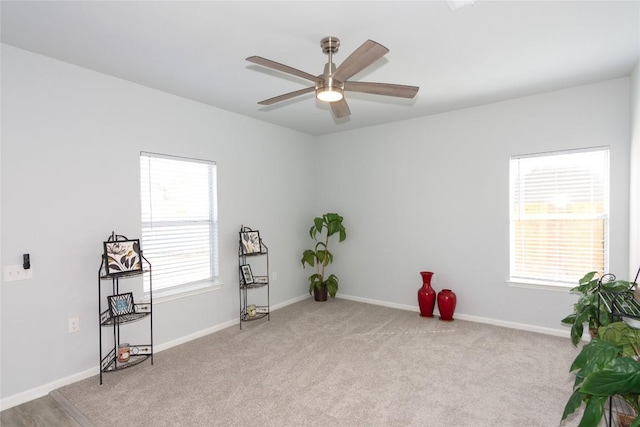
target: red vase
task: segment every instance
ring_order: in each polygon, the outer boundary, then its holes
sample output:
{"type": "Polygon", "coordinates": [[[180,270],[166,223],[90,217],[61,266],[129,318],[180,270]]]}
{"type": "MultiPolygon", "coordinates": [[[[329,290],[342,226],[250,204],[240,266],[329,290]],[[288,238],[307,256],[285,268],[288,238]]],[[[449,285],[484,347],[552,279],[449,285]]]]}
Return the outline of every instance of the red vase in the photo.
{"type": "Polygon", "coordinates": [[[433,275],[433,272],[424,271],[420,272],[423,281],[423,285],[418,291],[418,300],[420,311],[420,315],[423,317],[433,317],[433,313],[435,305],[436,299],[436,294],[435,290],[431,286],[431,279],[433,275]]]}
{"type": "Polygon", "coordinates": [[[446,321],[450,321],[454,320],[453,316],[456,306],[457,298],[455,293],[449,289],[444,289],[438,293],[437,298],[438,307],[440,314],[440,319],[446,321]]]}

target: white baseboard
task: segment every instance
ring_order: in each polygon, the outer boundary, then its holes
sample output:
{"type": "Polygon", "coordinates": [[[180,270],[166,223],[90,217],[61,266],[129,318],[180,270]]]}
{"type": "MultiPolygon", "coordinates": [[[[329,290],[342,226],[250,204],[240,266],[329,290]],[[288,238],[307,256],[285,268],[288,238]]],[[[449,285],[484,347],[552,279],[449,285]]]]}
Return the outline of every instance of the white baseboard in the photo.
{"type": "Polygon", "coordinates": [[[296,303],[311,297],[309,294],[306,294],[301,296],[293,298],[282,303],[271,306],[271,311],[274,311],[278,309],[283,308],[294,303],[296,303]]]}
{"type": "Polygon", "coordinates": [[[8,397],[0,400],[0,410],[4,410],[42,397],[59,388],[91,377],[100,373],[97,365],[95,368],[91,368],[81,372],[68,376],[34,388],[8,397]]]}
{"type": "Polygon", "coordinates": [[[154,345],[154,354],[188,342],[205,336],[238,324],[238,319],[227,321],[222,323],[181,337],[158,345],[154,345]]]}
{"type": "MultiPolygon", "coordinates": [[[[522,330],[556,336],[570,338],[570,331],[566,330],[550,328],[507,321],[457,313],[454,318],[470,321],[515,329],[522,330]]],[[[419,312],[418,306],[391,303],[384,301],[341,294],[337,297],[344,299],[376,305],[405,310],[419,312]]],[[[590,338],[587,333],[582,339],[588,341],[590,338]]],[[[434,311],[435,314],[439,314],[437,308],[434,311]]]]}
{"type": "MultiPolygon", "coordinates": [[[[42,397],[59,388],[91,377],[99,374],[99,365],[83,371],[51,382],[23,392],[16,394],[0,400],[0,410],[4,410],[42,397]]],[[[234,319],[193,333],[165,343],[154,345],[154,354],[216,332],[231,326],[238,325],[239,319],[234,319]]],[[[271,312],[310,297],[307,295],[303,295],[272,306],[271,305],[271,312]]]]}
{"type": "MultiPolygon", "coordinates": [[[[168,342],[158,345],[154,345],[154,354],[168,349],[205,336],[227,328],[233,326],[237,326],[239,321],[238,319],[234,319],[193,333],[168,342]]],[[[275,305],[271,306],[269,310],[274,311],[309,297],[307,296],[300,296],[275,305]]]]}

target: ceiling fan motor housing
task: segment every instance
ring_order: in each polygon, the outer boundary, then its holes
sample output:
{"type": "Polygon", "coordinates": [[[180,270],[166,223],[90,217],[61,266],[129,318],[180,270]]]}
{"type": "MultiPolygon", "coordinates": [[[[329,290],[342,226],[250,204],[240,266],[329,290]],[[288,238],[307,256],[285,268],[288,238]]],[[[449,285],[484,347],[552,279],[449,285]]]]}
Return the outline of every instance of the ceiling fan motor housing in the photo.
{"type": "Polygon", "coordinates": [[[337,52],[340,45],[340,40],[336,37],[330,36],[322,39],[320,43],[323,53],[328,54],[332,54],[337,52]]]}
{"type": "Polygon", "coordinates": [[[333,79],[332,74],[336,68],[334,63],[328,61],[324,68],[324,73],[318,77],[315,83],[316,96],[322,92],[330,91],[338,93],[343,94],[344,88],[344,83],[333,79]]]}

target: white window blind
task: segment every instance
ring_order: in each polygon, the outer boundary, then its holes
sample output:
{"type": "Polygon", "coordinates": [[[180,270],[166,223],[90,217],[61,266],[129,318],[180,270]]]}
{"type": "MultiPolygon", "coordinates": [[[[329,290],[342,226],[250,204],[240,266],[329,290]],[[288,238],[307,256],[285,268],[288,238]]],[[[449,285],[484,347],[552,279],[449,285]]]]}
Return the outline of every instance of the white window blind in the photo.
{"type": "Polygon", "coordinates": [[[551,153],[537,155],[512,157],[510,163],[510,239],[510,269],[511,281],[531,281],[552,284],[565,283],[573,285],[587,272],[594,271],[605,273],[608,269],[609,172],[609,148],[594,149],[551,153]]]}
{"type": "MultiPolygon", "coordinates": [[[[217,201],[216,166],[214,162],[176,157],[142,152],[140,158],[141,181],[142,247],[144,255],[152,265],[153,281],[153,291],[171,289],[190,290],[195,286],[216,283],[218,276],[217,201]]],[[[145,275],[145,293],[149,290],[149,277],[145,275]]]]}

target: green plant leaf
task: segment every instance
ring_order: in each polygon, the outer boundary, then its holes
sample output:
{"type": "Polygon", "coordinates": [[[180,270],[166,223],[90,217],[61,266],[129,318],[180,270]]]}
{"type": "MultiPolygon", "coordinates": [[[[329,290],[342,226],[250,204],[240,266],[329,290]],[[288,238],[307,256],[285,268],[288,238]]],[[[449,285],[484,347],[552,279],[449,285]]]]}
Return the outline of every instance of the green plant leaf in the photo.
{"type": "Polygon", "coordinates": [[[316,252],[316,256],[319,264],[326,266],[332,263],[333,261],[333,254],[330,252],[326,250],[319,250],[316,252]]]}
{"type": "Polygon", "coordinates": [[[585,395],[578,390],[574,391],[574,392],[565,406],[564,412],[561,420],[565,420],[568,416],[574,413],[582,404],[585,395]]]}
{"type": "Polygon", "coordinates": [[[608,292],[615,292],[628,291],[632,286],[632,282],[621,280],[615,280],[617,281],[606,282],[601,285],[601,289],[608,292]]]}
{"type": "Polygon", "coordinates": [[[572,327],[570,332],[572,344],[575,346],[579,343],[582,338],[583,332],[584,330],[583,323],[580,322],[576,322],[572,327]]]}
{"type": "Polygon", "coordinates": [[[316,255],[315,252],[309,249],[304,251],[303,254],[301,261],[304,269],[305,265],[306,264],[310,264],[308,265],[312,267],[315,266],[316,255]]]}
{"type": "MultiPolygon", "coordinates": [[[[600,316],[599,318],[600,326],[604,326],[609,324],[610,322],[611,324],[611,315],[607,308],[605,304],[601,304],[600,309],[600,316]]],[[[596,326],[598,326],[597,323],[596,321],[596,326]]],[[[597,317],[596,320],[597,322],[597,317]]]]}
{"type": "Polygon", "coordinates": [[[317,235],[322,233],[323,224],[322,222],[322,218],[315,218],[314,221],[314,225],[310,228],[309,233],[311,237],[315,240],[317,240],[317,235]]]}
{"type": "Polygon", "coordinates": [[[593,292],[597,289],[598,285],[599,278],[595,277],[597,273],[595,270],[584,275],[579,281],[579,285],[571,289],[570,292],[574,294],[581,294],[586,295],[593,292]]]}
{"type": "Polygon", "coordinates": [[[591,373],[586,376],[585,380],[580,388],[581,392],[597,396],[612,396],[618,394],[640,393],[640,363],[629,357],[620,357],[612,360],[602,369],[591,373]]]}
{"type": "Polygon", "coordinates": [[[322,287],[322,283],[323,284],[321,275],[319,273],[315,273],[310,276],[308,280],[309,280],[309,291],[310,295],[312,293],[314,288],[318,288],[322,287]]]}
{"type": "Polygon", "coordinates": [[[331,274],[324,283],[326,286],[331,297],[334,298],[338,290],[338,285],[339,281],[336,275],[335,274],[331,274]]]}
{"type": "Polygon", "coordinates": [[[591,282],[595,275],[598,274],[597,271],[592,271],[587,273],[579,280],[579,284],[585,284],[591,282]]]}
{"type": "Polygon", "coordinates": [[[603,340],[614,344],[618,343],[619,344],[622,342],[623,332],[620,327],[622,322],[616,322],[609,325],[598,328],[598,337],[603,340]]]}
{"type": "Polygon", "coordinates": [[[640,330],[631,327],[626,323],[621,321],[617,321],[601,327],[598,330],[598,335],[601,339],[610,343],[621,347],[623,356],[631,357],[636,356],[636,348],[640,348],[640,330]]]}
{"type": "Polygon", "coordinates": [[[586,295],[593,293],[597,288],[597,281],[593,281],[593,282],[580,285],[576,287],[572,288],[570,292],[573,294],[577,294],[586,295]]]}
{"type": "Polygon", "coordinates": [[[571,325],[575,323],[576,318],[576,314],[574,313],[567,316],[563,319],[562,318],[561,323],[571,325]]]}
{"type": "Polygon", "coordinates": [[[581,351],[575,359],[571,366],[570,371],[581,370],[584,378],[591,372],[604,368],[612,359],[616,358],[621,350],[619,347],[604,341],[598,339],[594,339],[583,347],[581,351]]]}
{"type": "Polygon", "coordinates": [[[328,213],[324,215],[324,216],[326,223],[341,223],[343,219],[343,217],[336,213],[328,213]]]}
{"type": "Polygon", "coordinates": [[[327,235],[330,236],[331,236],[340,231],[341,224],[340,224],[336,222],[328,222],[327,229],[327,235]]]}
{"type": "Polygon", "coordinates": [[[580,422],[579,427],[598,427],[603,416],[604,410],[604,406],[607,400],[607,397],[597,396],[591,396],[586,399],[586,406],[584,411],[583,416],[580,422]]]}

